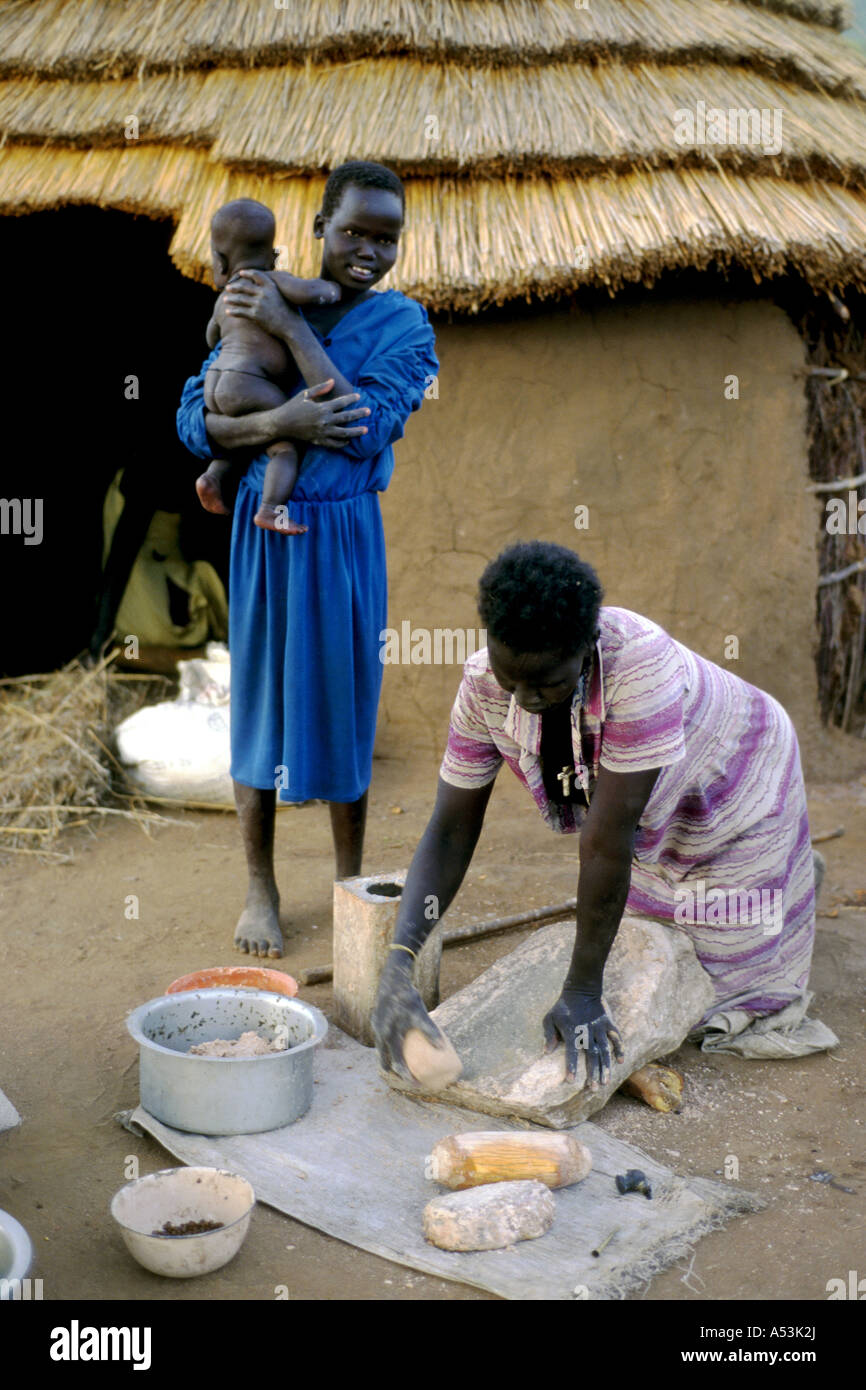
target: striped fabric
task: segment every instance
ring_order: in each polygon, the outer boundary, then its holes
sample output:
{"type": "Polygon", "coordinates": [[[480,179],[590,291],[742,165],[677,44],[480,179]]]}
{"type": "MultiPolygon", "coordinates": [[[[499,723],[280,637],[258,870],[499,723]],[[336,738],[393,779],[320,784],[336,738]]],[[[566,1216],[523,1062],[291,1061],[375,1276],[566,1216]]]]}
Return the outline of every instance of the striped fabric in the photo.
{"type": "MultiPolygon", "coordinates": [[[[621,773],[661,768],[636,834],[627,912],[657,919],[687,932],[716,989],[716,1002],[705,1017],[723,1008],[741,1008],[756,1016],[774,1013],[802,995],[808,979],[815,925],[814,875],[805,794],[795,730],[784,709],[770,696],[684,647],[651,621],[622,608],[603,607],[599,619],[600,635],[585,690],[578,686],[572,702],[572,744],[578,782],[590,799],[600,766],[621,773]]],[[[541,717],[523,710],[496,684],[484,648],[467,661],[452,712],[448,743],[439,775],[459,787],[481,787],[494,779],[504,760],[526,785],[545,821],[558,833],[575,833],[586,811],[549,802],[544,789],[540,762],[541,717]]]]}

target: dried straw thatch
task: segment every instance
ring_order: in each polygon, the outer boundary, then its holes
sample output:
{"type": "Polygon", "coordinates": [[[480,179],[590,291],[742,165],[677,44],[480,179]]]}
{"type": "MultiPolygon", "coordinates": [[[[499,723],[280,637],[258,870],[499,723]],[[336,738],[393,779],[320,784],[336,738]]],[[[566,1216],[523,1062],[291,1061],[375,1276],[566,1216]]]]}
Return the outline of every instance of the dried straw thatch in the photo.
{"type": "MultiPolygon", "coordinates": [[[[397,273],[388,280],[436,309],[469,308],[516,299],[557,295],[582,283],[616,288],[629,280],[650,283],[665,269],[744,263],[759,276],[797,270],[815,286],[866,285],[866,200],[842,185],[686,169],[589,178],[418,179],[407,184],[407,229],[397,273]]],[[[196,152],[155,148],[89,151],[10,148],[0,163],[0,211],[31,211],[67,203],[91,203],[167,217],[184,204],[172,245],[172,257],[186,275],[208,277],[208,221],[220,203],[243,194],[261,199],[274,207],[280,227],[307,227],[320,204],[324,179],[273,180],[265,176],[215,171],[207,157],[196,152]],[[25,199],[20,192],[25,179],[31,187],[25,199]]],[[[300,274],[316,274],[311,241],[302,241],[291,262],[300,274]]]]}
{"type": "Polygon", "coordinates": [[[318,206],[324,172],[349,156],[379,159],[397,169],[409,184],[405,245],[391,283],[437,308],[474,308],[519,297],[546,297],[587,284],[649,283],[664,269],[740,263],[759,277],[794,271],[818,288],[866,287],[866,65],[839,32],[845,10],[833,0],[596,0],[585,10],[566,0],[296,0],[267,4],[165,0],[138,8],[108,0],[29,0],[0,6],[0,211],[16,213],[85,201],[176,221],[172,257],[185,274],[207,277],[209,214],[225,199],[245,191],[273,205],[293,266],[314,273],[308,237],[293,245],[318,206]],[[682,142],[676,114],[700,105],[725,111],[781,113],[782,149],[758,137],[757,124],[731,125],[724,143],[682,142]]]}
{"type": "Polygon", "coordinates": [[[690,165],[781,173],[792,179],[819,175],[832,181],[863,181],[866,163],[866,67],[857,84],[858,99],[845,102],[752,72],[710,63],[696,70],[668,64],[610,62],[601,67],[555,63],[533,69],[465,67],[388,58],[373,59],[350,72],[338,65],[167,74],[110,82],[25,79],[0,83],[0,126],[7,142],[87,148],[129,148],[124,127],[131,112],[139,119],[139,146],[165,145],[198,148],[227,168],[314,176],[340,162],[348,148],[358,148],[406,176],[457,173],[494,176],[523,172],[582,175],[690,165]],[[725,142],[686,147],[676,139],[675,111],[695,109],[698,102],[721,110],[781,111],[782,149],[769,157],[757,140],[759,123],[742,125],[756,143],[741,143],[739,123],[730,125],[725,142]]]}
{"type": "Polygon", "coordinates": [[[844,71],[857,72],[856,56],[831,32],[843,25],[843,6],[830,0],[606,0],[593,0],[582,9],[572,0],[316,0],[280,0],[280,4],[178,0],[135,6],[103,0],[21,0],[1,6],[0,75],[116,77],[177,68],[254,67],[398,54],[465,64],[477,61],[533,66],[557,59],[625,57],[745,63],[776,70],[789,68],[826,85],[844,80],[844,71]]]}
{"type": "MultiPolygon", "coordinates": [[[[220,203],[245,193],[272,205],[293,270],[317,273],[309,231],[328,169],[347,158],[373,158],[393,166],[407,181],[407,228],[391,283],[435,309],[476,310],[488,304],[561,295],[588,285],[615,291],[628,282],[652,283],[665,270],[739,267],[759,278],[790,275],[821,291],[866,290],[866,60],[841,34],[850,16],[841,0],[589,0],[442,0],[160,0],[137,6],[118,0],[0,0],[0,214],[87,203],[174,221],[171,256],[185,275],[208,278],[208,222],[220,203]],[[704,138],[684,139],[679,114],[718,111],[730,124],[704,138]],[[753,122],[766,114],[766,134],[753,122]]],[[[850,722],[858,674],[850,662],[825,699],[825,708],[850,722]]],[[[839,428],[821,435],[834,458],[847,455],[839,428]]],[[[849,591],[838,590],[832,640],[846,636],[836,624],[849,591]]]]}
{"type": "Polygon", "coordinates": [[[9,854],[34,854],[46,860],[66,860],[72,853],[52,848],[62,830],[116,816],[134,819],[145,831],[165,818],[143,808],[137,796],[130,808],[110,804],[115,771],[119,767],[108,746],[111,728],[145,701],[144,681],[163,678],[125,677],[109,670],[115,652],[98,665],[87,670],[75,660],[58,672],[0,680],[0,859],[9,854]]]}

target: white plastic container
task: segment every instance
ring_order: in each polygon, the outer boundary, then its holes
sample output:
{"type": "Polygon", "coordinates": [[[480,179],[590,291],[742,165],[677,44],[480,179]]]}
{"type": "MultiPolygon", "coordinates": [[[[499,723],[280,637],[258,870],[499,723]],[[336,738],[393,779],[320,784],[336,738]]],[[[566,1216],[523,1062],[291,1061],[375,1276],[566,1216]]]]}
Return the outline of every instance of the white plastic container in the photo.
{"type": "Polygon", "coordinates": [[[115,1194],[111,1204],[111,1213],[118,1225],[128,1250],[143,1267],[157,1274],[177,1278],[193,1277],[211,1272],[225,1265],[237,1253],[246,1237],[255,1200],[255,1194],[249,1182],[241,1176],[209,1167],[184,1167],[156,1172],[129,1183],[115,1194]],[[167,1223],[178,1225],[207,1220],[220,1222],[220,1229],[186,1235],[155,1234],[167,1223]]]}

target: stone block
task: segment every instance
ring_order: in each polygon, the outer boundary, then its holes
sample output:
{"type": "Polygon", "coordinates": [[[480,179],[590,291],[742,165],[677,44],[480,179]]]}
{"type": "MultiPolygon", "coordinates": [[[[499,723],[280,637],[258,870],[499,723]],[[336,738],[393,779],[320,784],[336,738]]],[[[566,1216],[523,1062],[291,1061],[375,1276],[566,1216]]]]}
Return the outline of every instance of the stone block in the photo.
{"type": "Polygon", "coordinates": [[[490,1184],[433,1198],[423,1210],[423,1227],[425,1238],[440,1249],[461,1251],[500,1249],[522,1240],[539,1238],[551,1228],[555,1214],[555,1201],[549,1189],[541,1182],[528,1180],[490,1184]]]}
{"type": "MultiPolygon", "coordinates": [[[[374,1043],[371,1023],[381,972],[388,958],[406,874],[401,872],[362,876],[335,882],[333,901],[333,974],[334,1020],[341,1029],[369,1047],[374,1043]]],[[[439,999],[439,977],[442,943],[442,923],[434,928],[414,964],[413,981],[428,1010],[435,1008],[439,999]]]]}
{"type": "MultiPolygon", "coordinates": [[[[628,916],[623,919],[606,965],[604,1002],[621,1035],[625,1053],[622,1063],[612,1061],[611,1081],[594,1092],[586,1090],[585,1053],[579,1053],[577,1075],[573,1083],[565,1079],[564,1046],[545,1056],[542,1020],[560,994],[571,957],[575,929],[572,923],[555,924],[538,930],[517,948],[432,1012],[433,1019],[447,1035],[463,1063],[463,1076],[436,1097],[441,1102],[491,1115],[515,1117],[554,1128],[567,1128],[599,1110],[632,1072],[677,1048],[714,1002],[711,980],[699,963],[689,938],[676,927],[628,916]]],[[[391,1072],[387,1080],[396,1089],[419,1094],[391,1072]]]]}

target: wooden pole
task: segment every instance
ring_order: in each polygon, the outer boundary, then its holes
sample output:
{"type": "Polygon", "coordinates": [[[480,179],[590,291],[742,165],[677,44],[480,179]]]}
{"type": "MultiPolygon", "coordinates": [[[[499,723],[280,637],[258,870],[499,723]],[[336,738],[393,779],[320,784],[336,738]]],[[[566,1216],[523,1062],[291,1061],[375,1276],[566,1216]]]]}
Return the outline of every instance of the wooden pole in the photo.
{"type": "MultiPolygon", "coordinates": [[[[488,919],[443,932],[443,946],[459,944],[510,929],[571,914],[576,910],[576,898],[558,905],[549,906],[510,916],[488,919]]],[[[306,986],[330,981],[333,976],[333,964],[305,969],[299,972],[300,982],[306,986]]]]}

